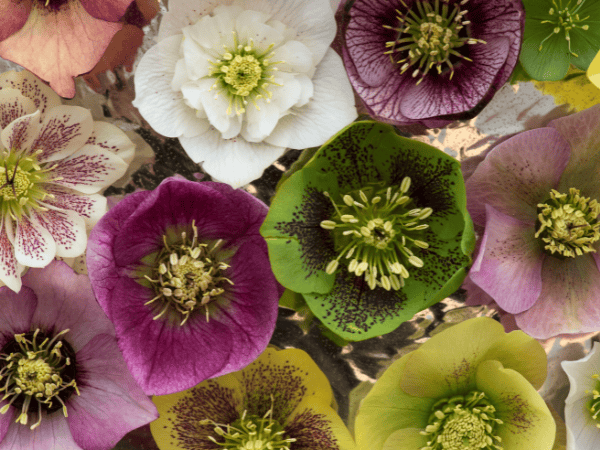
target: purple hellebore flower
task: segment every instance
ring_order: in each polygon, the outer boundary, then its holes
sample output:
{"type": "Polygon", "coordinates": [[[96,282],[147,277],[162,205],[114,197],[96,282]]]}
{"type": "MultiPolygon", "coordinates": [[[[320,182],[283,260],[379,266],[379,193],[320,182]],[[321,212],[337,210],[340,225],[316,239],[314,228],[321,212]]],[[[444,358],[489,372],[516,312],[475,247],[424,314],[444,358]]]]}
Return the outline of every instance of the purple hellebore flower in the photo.
{"type": "Polygon", "coordinates": [[[524,10],[520,0],[349,0],[341,3],[337,14],[342,55],[351,83],[371,116],[381,121],[397,125],[421,123],[429,127],[443,126],[454,120],[471,119],[489,102],[495,93],[509,78],[518,60],[525,19],[524,10]]]}
{"type": "Polygon", "coordinates": [[[64,262],[53,261],[45,269],[30,269],[23,279],[23,287],[18,294],[6,287],[0,287],[0,384],[5,395],[0,404],[0,450],[110,450],[127,433],[156,419],[158,414],[154,405],[132,378],[118,348],[113,327],[96,302],[87,276],[75,274],[64,262]]]}
{"type": "Polygon", "coordinates": [[[600,211],[600,109],[600,104],[576,114],[552,121],[547,127],[522,132],[496,146],[485,158],[466,182],[468,209],[475,224],[484,228],[477,256],[468,277],[479,289],[472,290],[472,302],[487,303],[493,300],[501,309],[513,315],[517,326],[535,338],[544,339],[563,334],[576,334],[600,330],[600,273],[599,269],[600,225],[598,218],[600,211]]]}
{"type": "Polygon", "coordinates": [[[212,182],[194,182],[170,177],[154,190],[134,193],[126,197],[106,214],[92,231],[87,258],[93,289],[101,306],[114,324],[120,348],[133,376],[147,394],[164,395],[185,390],[205,380],[241,369],[254,360],[266,347],[274,330],[281,290],[272,273],[265,241],[258,232],[267,212],[267,206],[244,190],[235,190],[224,184],[212,182]]]}

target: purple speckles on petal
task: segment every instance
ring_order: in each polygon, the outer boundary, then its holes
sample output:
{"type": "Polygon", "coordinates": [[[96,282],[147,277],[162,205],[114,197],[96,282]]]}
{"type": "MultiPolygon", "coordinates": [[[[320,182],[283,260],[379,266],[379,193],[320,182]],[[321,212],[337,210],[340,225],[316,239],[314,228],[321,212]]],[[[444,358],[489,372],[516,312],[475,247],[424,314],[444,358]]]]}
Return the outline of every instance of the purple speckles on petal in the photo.
{"type": "Polygon", "coordinates": [[[36,215],[40,225],[50,232],[56,244],[56,255],[60,257],[74,257],[78,256],[84,252],[86,247],[87,239],[84,220],[75,211],[63,211],[49,210],[41,214],[36,215]]]}
{"type": "Polygon", "coordinates": [[[31,267],[44,267],[49,264],[54,257],[56,252],[56,247],[53,239],[49,232],[44,228],[33,218],[23,215],[18,221],[16,229],[14,246],[17,260],[22,264],[31,267]]]}
{"type": "Polygon", "coordinates": [[[22,150],[27,153],[31,153],[31,151],[27,151],[29,146],[38,133],[41,125],[40,122],[40,115],[39,110],[33,113],[19,118],[10,123],[2,132],[2,142],[5,147],[9,149],[22,150]]]}
{"type": "MultiPolygon", "coordinates": [[[[2,223],[0,227],[0,281],[1,281],[15,291],[20,290],[21,286],[20,271],[18,263],[15,257],[14,251],[4,223],[2,223]]],[[[7,218],[4,221],[12,220],[7,218]]]]}
{"type": "Polygon", "coordinates": [[[2,89],[0,92],[0,128],[3,129],[13,121],[25,115],[35,112],[35,108],[34,104],[30,99],[23,97],[19,91],[14,89],[2,89]]]}
{"type": "Polygon", "coordinates": [[[49,194],[53,194],[54,198],[46,198],[44,203],[60,209],[70,210],[74,211],[88,221],[95,223],[106,211],[106,206],[107,202],[106,197],[99,195],[81,195],[65,187],[49,184],[43,184],[42,189],[49,194]]]}

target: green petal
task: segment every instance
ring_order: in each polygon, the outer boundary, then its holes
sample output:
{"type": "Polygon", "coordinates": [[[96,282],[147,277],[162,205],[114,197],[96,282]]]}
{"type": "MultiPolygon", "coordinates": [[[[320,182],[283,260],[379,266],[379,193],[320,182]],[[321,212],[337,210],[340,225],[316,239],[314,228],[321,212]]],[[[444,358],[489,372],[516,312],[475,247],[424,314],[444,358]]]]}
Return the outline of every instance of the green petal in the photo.
{"type": "Polygon", "coordinates": [[[523,44],[521,48],[520,61],[524,69],[533,79],[540,80],[556,81],[565,77],[569,68],[571,56],[568,49],[568,44],[565,38],[564,32],[553,33],[553,24],[543,24],[539,21],[526,19],[523,44]],[[551,36],[550,38],[542,42],[547,36],[551,36]],[[542,44],[542,51],[538,50],[542,44]]]}
{"type": "Polygon", "coordinates": [[[525,9],[526,21],[535,20],[541,21],[542,20],[546,20],[550,18],[549,12],[550,8],[556,9],[556,7],[551,0],[523,0],[522,2],[525,9]]]}
{"type": "Polygon", "coordinates": [[[501,419],[504,423],[496,428],[496,432],[502,439],[501,444],[503,448],[513,450],[547,450],[552,448],[556,431],[556,426],[551,414],[543,399],[531,384],[519,373],[511,369],[504,368],[499,361],[489,360],[480,364],[477,373],[477,389],[484,392],[496,409],[496,417],[501,419]]]}
{"type": "Polygon", "coordinates": [[[498,342],[504,338],[505,333],[502,325],[491,318],[479,317],[455,325],[434,336],[422,345],[421,348],[407,355],[408,362],[400,380],[400,386],[403,391],[410,395],[435,399],[439,398],[448,397],[473,390],[475,386],[475,376],[478,366],[484,359],[487,352],[498,342]]]}
{"type": "Polygon", "coordinates": [[[385,371],[362,402],[356,418],[355,427],[355,437],[359,449],[381,450],[386,440],[397,430],[408,428],[424,429],[428,423],[431,408],[436,400],[411,396],[405,393],[400,387],[400,380],[407,363],[409,354],[395,362],[385,371]]]}
{"type": "MultiPolygon", "coordinates": [[[[588,20],[584,23],[589,25],[589,30],[583,30],[578,28],[574,28],[570,31],[571,43],[571,50],[578,55],[577,57],[571,56],[571,63],[578,69],[586,71],[600,48],[600,21],[595,21],[593,22],[588,20]]],[[[600,10],[600,4],[596,4],[596,8],[600,10]]]]}
{"type": "Polygon", "coordinates": [[[420,434],[421,429],[409,428],[404,428],[393,433],[386,441],[382,450],[396,450],[400,449],[405,450],[419,450],[427,446],[428,437],[420,434]]]}

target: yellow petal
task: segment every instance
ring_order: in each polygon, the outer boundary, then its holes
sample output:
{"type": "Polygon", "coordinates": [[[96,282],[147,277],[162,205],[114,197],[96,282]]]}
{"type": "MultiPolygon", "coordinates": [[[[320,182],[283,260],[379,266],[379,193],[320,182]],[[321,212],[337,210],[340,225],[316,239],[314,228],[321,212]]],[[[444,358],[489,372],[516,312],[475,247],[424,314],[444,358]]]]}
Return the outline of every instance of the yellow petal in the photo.
{"type": "Polygon", "coordinates": [[[593,60],[588,68],[587,72],[587,76],[591,82],[597,87],[600,88],[600,50],[593,60]]]}

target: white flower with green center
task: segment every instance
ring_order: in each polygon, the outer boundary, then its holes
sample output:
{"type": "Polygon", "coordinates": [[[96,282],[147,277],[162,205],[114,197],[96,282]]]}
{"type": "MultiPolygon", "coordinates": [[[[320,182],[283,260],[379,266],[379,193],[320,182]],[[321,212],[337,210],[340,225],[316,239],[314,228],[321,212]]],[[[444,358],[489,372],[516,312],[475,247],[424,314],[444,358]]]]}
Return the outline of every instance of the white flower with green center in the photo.
{"type": "Polygon", "coordinates": [[[134,146],[124,133],[113,125],[93,121],[90,111],[79,107],[61,105],[60,98],[48,87],[29,72],[7,72],[0,77],[0,281],[18,293],[21,287],[21,274],[25,267],[45,267],[56,257],[75,257],[84,253],[87,243],[87,232],[106,210],[106,199],[97,193],[122,176],[133,156],[134,146]]]}
{"type": "Polygon", "coordinates": [[[169,3],[169,12],[164,15],[159,32],[159,43],[144,55],[136,71],[136,97],[134,104],[149,123],[158,132],[169,137],[178,137],[186,152],[212,176],[235,187],[244,185],[255,179],[288,148],[297,149],[319,146],[357,117],[352,90],[341,60],[329,46],[335,35],[336,27],[332,9],[327,0],[281,0],[262,2],[258,0],[209,2],[205,0],[174,0],[169,3]]]}

